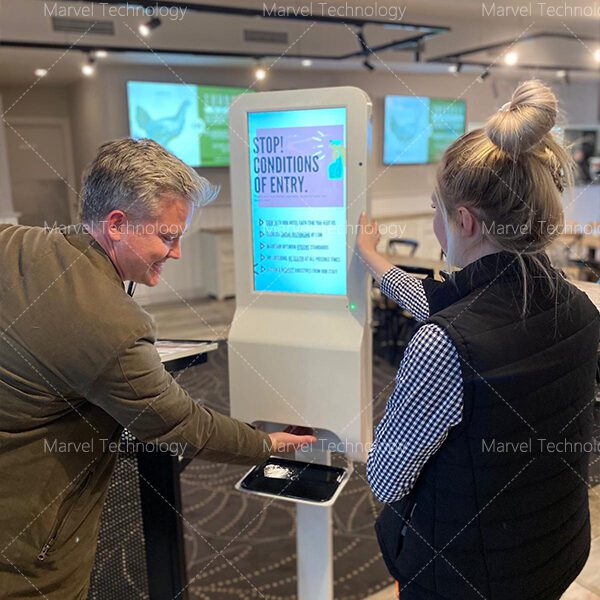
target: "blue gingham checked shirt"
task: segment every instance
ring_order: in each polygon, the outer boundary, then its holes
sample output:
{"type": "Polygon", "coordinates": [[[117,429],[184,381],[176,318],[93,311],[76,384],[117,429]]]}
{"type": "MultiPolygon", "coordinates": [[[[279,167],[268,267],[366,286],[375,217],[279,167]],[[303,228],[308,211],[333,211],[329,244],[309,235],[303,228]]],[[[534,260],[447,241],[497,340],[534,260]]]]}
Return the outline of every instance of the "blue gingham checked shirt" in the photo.
{"type": "MultiPolygon", "coordinates": [[[[369,454],[367,466],[367,476],[373,492],[380,501],[390,503],[399,499],[410,491],[426,461],[438,450],[446,438],[450,428],[461,422],[463,406],[463,384],[458,353],[452,341],[442,328],[434,324],[426,324],[419,329],[406,348],[396,379],[396,386],[387,404],[385,413],[376,430],[374,443],[369,454]]],[[[380,285],[382,293],[411,313],[420,322],[426,321],[429,316],[429,306],[421,281],[398,268],[392,268],[384,275],[380,285]]]]}

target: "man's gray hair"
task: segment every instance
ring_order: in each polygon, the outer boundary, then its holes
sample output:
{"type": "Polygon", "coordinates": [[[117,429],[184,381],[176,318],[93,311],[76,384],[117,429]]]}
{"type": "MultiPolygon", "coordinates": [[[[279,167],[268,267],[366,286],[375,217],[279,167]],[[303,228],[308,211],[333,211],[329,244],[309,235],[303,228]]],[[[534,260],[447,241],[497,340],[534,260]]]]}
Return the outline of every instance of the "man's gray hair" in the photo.
{"type": "Polygon", "coordinates": [[[212,184],[152,139],[141,139],[123,138],[106,143],[101,146],[97,155],[84,172],[81,196],[81,221],[87,225],[99,224],[112,210],[123,210],[133,222],[155,218],[159,215],[163,196],[167,195],[182,198],[190,203],[194,208],[203,206],[214,200],[221,188],[212,184]]]}

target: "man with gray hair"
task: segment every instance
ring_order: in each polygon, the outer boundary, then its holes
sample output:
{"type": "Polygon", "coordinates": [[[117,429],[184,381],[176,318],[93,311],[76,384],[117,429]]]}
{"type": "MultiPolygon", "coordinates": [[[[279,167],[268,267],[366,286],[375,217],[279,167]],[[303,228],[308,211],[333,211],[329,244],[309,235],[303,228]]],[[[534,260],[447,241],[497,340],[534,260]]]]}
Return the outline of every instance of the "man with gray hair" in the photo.
{"type": "Polygon", "coordinates": [[[84,182],[81,197],[81,218],[91,235],[109,256],[122,279],[153,286],[158,283],[162,266],[168,258],[180,258],[180,239],[196,209],[209,203],[218,195],[219,188],[214,186],[157,143],[148,139],[136,140],[126,138],[104,144],[84,174],[84,182]]]}
{"type": "Polygon", "coordinates": [[[180,240],[195,209],[214,198],[219,190],[152,140],[123,139],[104,144],[84,175],[81,206],[83,226],[60,230],[0,224],[0,462],[0,597],[4,600],[44,597],[50,599],[86,599],[103,504],[116,458],[114,449],[124,427],[140,440],[183,449],[183,456],[240,464],[260,463],[275,451],[296,449],[315,438],[281,433],[268,434],[196,404],[164,369],[154,345],[155,329],[152,319],[124,290],[124,281],[157,285],[164,261],[181,257],[180,240]]]}

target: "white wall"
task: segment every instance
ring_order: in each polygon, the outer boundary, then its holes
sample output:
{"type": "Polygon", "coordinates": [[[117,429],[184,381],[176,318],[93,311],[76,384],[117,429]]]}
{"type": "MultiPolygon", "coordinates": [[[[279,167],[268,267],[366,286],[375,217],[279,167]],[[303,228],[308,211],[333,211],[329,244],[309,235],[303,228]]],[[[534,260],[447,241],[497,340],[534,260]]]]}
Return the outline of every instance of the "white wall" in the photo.
{"type": "MultiPolygon", "coordinates": [[[[33,86],[6,86],[0,87],[0,111],[7,123],[0,121],[0,220],[3,215],[13,213],[14,207],[10,184],[9,161],[19,160],[17,156],[8,156],[8,145],[6,141],[9,136],[16,136],[10,124],[11,118],[52,118],[69,120],[71,109],[71,95],[70,90],[67,86],[49,85],[37,85],[33,86]]],[[[52,157],[48,155],[47,161],[50,166],[53,162],[52,157]]],[[[70,156],[65,158],[68,162],[70,156]]]]}
{"type": "MultiPolygon", "coordinates": [[[[476,83],[473,75],[391,73],[382,66],[375,72],[351,71],[285,70],[277,66],[269,73],[268,80],[255,88],[267,90],[353,85],[364,89],[373,100],[373,144],[374,156],[370,190],[373,201],[374,214],[381,217],[398,217],[429,213],[429,196],[434,185],[436,165],[384,166],[382,160],[383,101],[386,94],[433,96],[465,99],[467,104],[467,122],[482,122],[508,99],[518,80],[503,79],[498,75],[491,76],[484,83],[476,83]]],[[[40,84],[25,95],[13,109],[15,115],[41,114],[68,115],[71,120],[76,178],[78,184],[84,166],[92,159],[101,143],[128,134],[126,84],[127,80],[141,80],[241,86],[251,86],[253,81],[251,69],[203,67],[167,67],[157,59],[157,65],[99,65],[96,76],[62,88],[40,84]]],[[[551,81],[559,97],[563,111],[571,123],[598,123],[599,89],[598,83],[576,81],[568,86],[551,81]]],[[[229,173],[228,168],[204,168],[199,172],[222,187],[220,198],[199,216],[203,227],[222,227],[231,225],[229,173]]],[[[188,298],[202,293],[201,269],[193,283],[179,273],[177,265],[173,264],[164,276],[188,298]]],[[[147,298],[157,301],[172,299],[173,294],[166,288],[151,291],[147,298]]],[[[6,105],[24,91],[18,88],[0,89],[6,105]]],[[[192,239],[190,246],[198,246],[192,239]]]]}
{"type": "MultiPolygon", "coordinates": [[[[275,67],[269,74],[268,81],[259,87],[266,90],[352,85],[363,88],[373,100],[373,140],[374,158],[371,192],[377,210],[384,214],[405,214],[428,210],[429,196],[434,183],[436,165],[384,166],[382,159],[383,100],[386,94],[433,96],[465,99],[467,104],[467,121],[482,122],[508,99],[518,80],[506,80],[494,75],[482,83],[475,83],[473,74],[429,74],[391,73],[382,67],[377,71],[286,71],[275,67]]],[[[86,81],[78,87],[89,88],[89,93],[76,93],[73,98],[74,114],[82,115],[74,134],[79,163],[84,163],[92,158],[97,145],[103,141],[128,134],[126,88],[127,80],[141,80],[246,86],[252,85],[252,74],[250,69],[228,69],[175,67],[171,70],[161,64],[157,66],[103,66],[94,81],[86,81]]],[[[596,82],[574,82],[569,86],[551,81],[559,96],[562,108],[570,122],[587,123],[598,122],[599,88],[596,82]]],[[[223,187],[218,204],[229,204],[229,174],[227,168],[204,168],[202,174],[223,187]]]]}
{"type": "MultiPolygon", "coordinates": [[[[4,121],[0,119],[0,223],[5,222],[14,222],[15,217],[13,208],[9,169],[8,165],[7,146],[6,142],[4,121]]],[[[0,93],[0,114],[4,112],[2,96],[0,93]]]]}
{"type": "MultiPolygon", "coordinates": [[[[108,118],[107,113],[107,103],[108,99],[102,92],[102,84],[104,77],[100,76],[97,80],[83,79],[70,87],[72,128],[73,136],[74,161],[78,186],[81,181],[81,175],[86,165],[90,162],[97,152],[99,145],[112,137],[106,135],[108,118]]],[[[126,111],[126,105],[122,110],[126,111]]]]}
{"type": "MultiPolygon", "coordinates": [[[[269,78],[260,89],[291,89],[343,85],[354,85],[366,90],[373,102],[373,138],[374,160],[371,191],[373,198],[387,200],[381,204],[383,212],[398,214],[419,211],[426,206],[435,175],[435,165],[384,166],[382,160],[383,98],[387,94],[457,97],[467,100],[467,122],[481,122],[508,99],[517,81],[504,79],[494,75],[481,84],[475,82],[473,74],[431,74],[391,73],[382,66],[376,72],[356,71],[288,71],[276,66],[269,74],[269,78]]],[[[6,116],[70,117],[73,139],[75,168],[77,184],[84,166],[93,158],[101,142],[128,135],[126,84],[129,79],[243,86],[253,85],[251,69],[174,67],[170,70],[160,63],[155,66],[99,65],[97,75],[91,79],[83,78],[75,84],[60,86],[42,82],[28,90],[27,86],[0,86],[5,109],[12,107],[6,116]]],[[[600,98],[598,83],[577,81],[568,86],[549,80],[559,97],[562,109],[570,123],[597,123],[600,98]]],[[[220,219],[227,219],[229,212],[223,205],[229,204],[229,174],[227,168],[205,168],[201,173],[222,186],[216,226],[222,226],[220,219]]]]}
{"type": "Polygon", "coordinates": [[[37,85],[7,86],[0,86],[0,92],[3,98],[4,108],[6,112],[5,118],[10,120],[11,117],[57,117],[64,118],[70,116],[72,95],[70,86],[39,83],[37,85]]]}

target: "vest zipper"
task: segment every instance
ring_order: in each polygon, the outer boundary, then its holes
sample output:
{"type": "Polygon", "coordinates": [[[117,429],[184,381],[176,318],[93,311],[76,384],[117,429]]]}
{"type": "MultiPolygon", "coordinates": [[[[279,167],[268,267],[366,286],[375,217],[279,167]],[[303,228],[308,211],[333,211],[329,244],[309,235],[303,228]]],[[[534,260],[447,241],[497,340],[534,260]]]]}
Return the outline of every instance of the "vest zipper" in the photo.
{"type": "Polygon", "coordinates": [[[67,520],[76,503],[76,499],[85,489],[92,475],[92,471],[90,469],[76,490],[69,499],[73,499],[73,500],[64,515],[58,515],[50,534],[47,540],[42,547],[37,557],[39,561],[44,561],[48,553],[54,544],[63,526],[67,520]]]}
{"type": "Polygon", "coordinates": [[[400,533],[401,537],[405,537],[406,534],[411,520],[414,512],[416,508],[417,504],[415,501],[414,503],[410,509],[410,512],[407,511],[408,515],[406,518],[406,514],[403,516],[404,524],[402,528],[400,533]]]}

